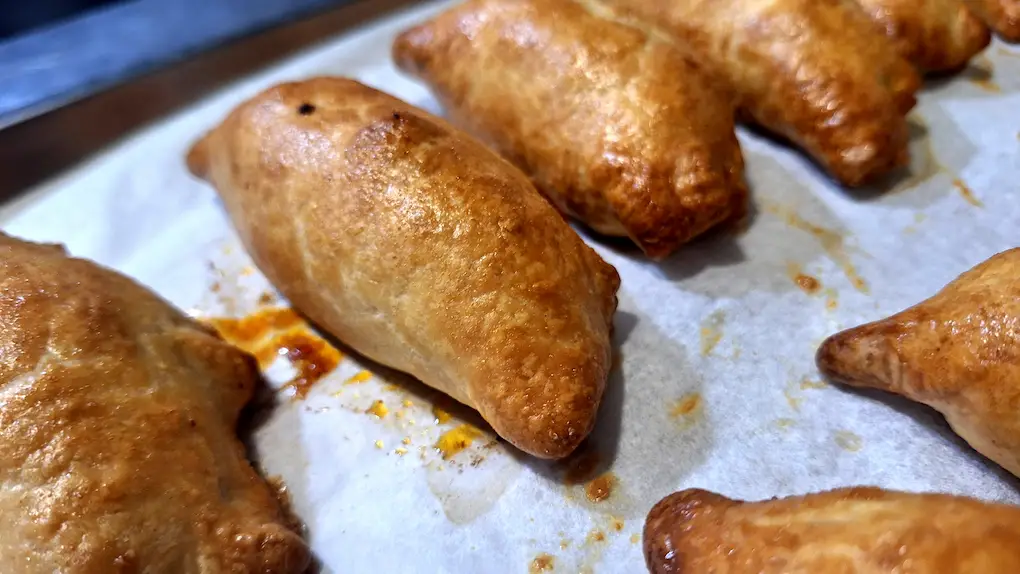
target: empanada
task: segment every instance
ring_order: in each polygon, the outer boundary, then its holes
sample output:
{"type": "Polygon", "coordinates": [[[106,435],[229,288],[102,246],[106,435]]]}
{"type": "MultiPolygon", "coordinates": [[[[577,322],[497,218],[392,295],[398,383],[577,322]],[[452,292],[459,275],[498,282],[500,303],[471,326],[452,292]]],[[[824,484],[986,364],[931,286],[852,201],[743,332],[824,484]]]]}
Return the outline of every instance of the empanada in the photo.
{"type": "Polygon", "coordinates": [[[497,433],[521,449],[540,457],[556,458],[568,455],[592,428],[611,362],[610,332],[620,278],[614,269],[585,244],[519,171],[478,142],[438,118],[350,79],[319,78],[269,89],[243,105],[193,148],[187,159],[192,171],[215,184],[243,241],[261,270],[299,311],[365,356],[410,374],[480,412],[497,433]]]}
{"type": "Polygon", "coordinates": [[[666,256],[681,244],[726,219],[745,214],[747,197],[741,152],[734,131],[734,109],[730,94],[664,36],[617,21],[608,10],[570,0],[470,0],[397,37],[393,57],[401,68],[420,77],[432,87],[454,122],[488,143],[523,170],[552,202],[602,234],[631,237],[649,256],[666,256]]]}
{"type": "Polygon", "coordinates": [[[1020,508],[951,495],[907,493],[860,487],[765,501],[745,503],[698,489],[677,492],[663,499],[650,512],[644,529],[644,547],[647,565],[653,574],[676,573],[723,574],[954,574],[958,573],[1009,574],[1020,572],[1020,508]]]}
{"type": "Polygon", "coordinates": [[[1015,475],[1020,476],[1020,247],[996,255],[960,276],[932,298],[886,319],[854,328],[829,337],[817,351],[818,368],[828,376],[853,386],[875,388],[893,392],[932,407],[943,414],[955,432],[977,450],[1015,475]]]}
{"type": "Polygon", "coordinates": [[[1020,0],[967,0],[968,7],[1004,40],[1015,43],[1020,41],[1020,0]]]}
{"type": "Polygon", "coordinates": [[[660,26],[698,53],[709,69],[726,77],[736,92],[742,113],[749,119],[799,145],[842,183],[852,186],[864,184],[908,162],[908,130],[905,114],[913,107],[920,78],[911,64],[903,59],[858,6],[845,0],[604,0],[620,10],[660,26]]]}
{"type": "Polygon", "coordinates": [[[989,44],[991,37],[990,30],[963,4],[964,0],[856,0],[894,43],[902,56],[912,62],[923,71],[936,72],[953,71],[966,66],[967,62],[989,44]]]}
{"type": "Polygon", "coordinates": [[[307,545],[291,530],[275,496],[250,465],[235,432],[239,411],[250,399],[258,376],[253,360],[130,279],[87,261],[68,257],[60,246],[28,243],[0,234],[0,473],[0,571],[7,573],[185,573],[302,573],[311,559],[307,545]]]}

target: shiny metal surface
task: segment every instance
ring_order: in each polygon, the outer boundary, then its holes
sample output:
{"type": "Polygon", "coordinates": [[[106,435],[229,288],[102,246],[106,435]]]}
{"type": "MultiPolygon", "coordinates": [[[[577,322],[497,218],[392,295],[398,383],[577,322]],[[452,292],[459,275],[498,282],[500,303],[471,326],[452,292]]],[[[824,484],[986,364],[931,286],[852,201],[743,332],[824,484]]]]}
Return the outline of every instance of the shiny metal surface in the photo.
{"type": "Polygon", "coordinates": [[[414,4],[416,0],[372,0],[339,7],[309,18],[260,33],[202,54],[196,57],[7,128],[0,131],[0,201],[7,201],[34,185],[56,175],[123,137],[139,127],[183,107],[231,81],[244,76],[311,45],[384,15],[396,9],[414,4]]]}

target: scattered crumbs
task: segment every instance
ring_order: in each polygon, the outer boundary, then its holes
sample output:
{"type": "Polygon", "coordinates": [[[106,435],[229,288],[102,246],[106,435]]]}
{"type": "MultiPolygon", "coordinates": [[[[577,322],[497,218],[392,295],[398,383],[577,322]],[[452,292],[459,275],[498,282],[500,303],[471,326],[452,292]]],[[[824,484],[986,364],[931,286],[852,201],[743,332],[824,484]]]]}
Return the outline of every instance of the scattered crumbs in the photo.
{"type": "Polygon", "coordinates": [[[683,430],[695,425],[703,411],[703,401],[700,393],[689,393],[674,402],[669,411],[670,417],[677,421],[683,430]]]}
{"type": "Polygon", "coordinates": [[[462,424],[442,434],[434,445],[442,454],[443,459],[448,459],[454,456],[472,444],[475,438],[482,436],[481,431],[469,424],[462,424]]]}
{"type": "Polygon", "coordinates": [[[405,445],[410,445],[412,441],[410,437],[408,436],[406,437],[404,437],[401,442],[405,445]]]}
{"type": "Polygon", "coordinates": [[[451,414],[438,406],[432,406],[432,412],[435,418],[436,424],[444,424],[448,422],[451,418],[451,414]]]}
{"type": "Polygon", "coordinates": [[[921,223],[926,220],[927,215],[922,212],[916,212],[914,215],[914,222],[917,223],[921,223]]]}
{"type": "Polygon", "coordinates": [[[540,553],[531,563],[529,569],[529,573],[537,573],[541,572],[552,571],[554,567],[554,557],[545,553],[540,553]]]}
{"type": "Polygon", "coordinates": [[[590,543],[595,542],[604,542],[606,538],[604,533],[598,529],[594,529],[588,534],[586,538],[586,542],[590,543]]]}
{"type": "Polygon", "coordinates": [[[344,382],[345,385],[360,384],[365,382],[371,379],[372,375],[371,371],[362,370],[350,377],[344,382]]]}
{"type": "Polygon", "coordinates": [[[374,444],[377,449],[381,449],[384,448],[384,444],[382,440],[376,440],[374,444]]]}
{"type": "Polygon", "coordinates": [[[413,406],[413,402],[409,399],[404,399],[402,402],[402,406],[406,408],[409,408],[413,406]]]}
{"type": "Polygon", "coordinates": [[[725,316],[722,310],[715,310],[703,320],[700,330],[701,344],[701,352],[702,356],[706,356],[712,353],[712,352],[723,336],[722,329],[725,318],[725,316]]]}
{"type": "Polygon", "coordinates": [[[406,412],[402,410],[401,410],[394,413],[395,418],[400,419],[401,419],[405,416],[406,412]]]}
{"type": "Polygon", "coordinates": [[[625,525],[624,520],[617,517],[611,517],[611,527],[617,532],[621,532],[624,528],[625,525]]]}
{"type": "Polygon", "coordinates": [[[734,347],[731,357],[733,359],[739,359],[742,353],[742,349],[738,347],[734,347]]]}
{"type": "Polygon", "coordinates": [[[971,189],[961,180],[957,178],[958,179],[953,179],[953,184],[965,201],[976,207],[983,207],[984,205],[973,193],[971,189]]]}
{"type": "Polygon", "coordinates": [[[821,284],[818,279],[811,275],[804,273],[798,264],[792,262],[788,264],[788,274],[797,287],[807,294],[812,295],[817,294],[821,288],[821,284]]]}
{"type": "Polygon", "coordinates": [[[399,447],[394,450],[395,454],[402,456],[406,454],[408,452],[406,448],[399,447]]]}
{"type": "Polygon", "coordinates": [[[381,419],[386,417],[389,412],[389,410],[386,406],[382,400],[375,400],[369,408],[365,412],[376,416],[381,419]]]}
{"type": "Polygon", "coordinates": [[[382,389],[387,392],[395,392],[401,390],[399,386],[399,385],[392,383],[387,383],[383,385],[382,389]]]}
{"type": "Polygon", "coordinates": [[[329,394],[332,397],[339,397],[343,394],[343,389],[339,389],[329,394]]]}
{"type": "Polygon", "coordinates": [[[565,538],[562,538],[560,542],[559,546],[561,550],[566,550],[571,545],[571,541],[565,538]]]}
{"type": "Polygon", "coordinates": [[[585,486],[585,495],[588,500],[593,503],[598,503],[610,497],[618,481],[614,474],[608,472],[597,477],[589,482],[585,486]]]}
{"type": "Polygon", "coordinates": [[[214,281],[212,285],[210,287],[210,291],[213,293],[217,293],[221,292],[222,286],[220,281],[214,281]]]}
{"type": "Polygon", "coordinates": [[[776,426],[781,430],[786,430],[795,425],[796,420],[789,418],[780,418],[775,421],[776,426]]]}
{"type": "Polygon", "coordinates": [[[272,304],[276,302],[276,295],[269,291],[263,291],[259,296],[256,303],[260,306],[266,306],[272,304]]]}
{"type": "Polygon", "coordinates": [[[801,379],[800,386],[801,390],[818,389],[823,389],[829,386],[826,382],[819,380],[815,380],[806,376],[801,379]]]}
{"type": "Polygon", "coordinates": [[[838,431],[834,433],[834,440],[841,448],[850,452],[856,452],[860,450],[862,446],[862,439],[857,435],[849,431],[838,431]]]}
{"type": "Polygon", "coordinates": [[[639,543],[641,538],[639,534],[635,533],[630,536],[630,543],[635,544],[639,543]]]}
{"type": "Polygon", "coordinates": [[[865,294],[869,293],[869,288],[865,280],[861,277],[847,254],[843,236],[835,231],[817,225],[806,220],[794,211],[775,204],[765,204],[765,210],[783,218],[787,225],[805,232],[815,237],[831,259],[840,266],[847,278],[856,289],[865,294]]]}
{"type": "Polygon", "coordinates": [[[997,50],[998,54],[1003,56],[1020,58],[1020,52],[1015,52],[1004,47],[1000,46],[997,50]]]}

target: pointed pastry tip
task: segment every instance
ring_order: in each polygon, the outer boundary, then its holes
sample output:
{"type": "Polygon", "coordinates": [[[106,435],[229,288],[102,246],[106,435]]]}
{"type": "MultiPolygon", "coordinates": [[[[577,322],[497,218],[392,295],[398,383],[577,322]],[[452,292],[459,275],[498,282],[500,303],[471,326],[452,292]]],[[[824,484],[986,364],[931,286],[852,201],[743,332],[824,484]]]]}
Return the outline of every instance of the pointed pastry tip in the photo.
{"type": "Polygon", "coordinates": [[[209,146],[208,141],[211,134],[206,134],[193,145],[186,156],[186,163],[189,170],[193,175],[201,179],[206,179],[207,174],[209,167],[209,146]]]}
{"type": "Polygon", "coordinates": [[[894,390],[896,379],[898,359],[894,347],[889,343],[896,338],[893,332],[896,326],[888,321],[880,321],[840,332],[829,337],[821,344],[816,354],[816,363],[820,372],[828,378],[851,386],[894,390]]]}

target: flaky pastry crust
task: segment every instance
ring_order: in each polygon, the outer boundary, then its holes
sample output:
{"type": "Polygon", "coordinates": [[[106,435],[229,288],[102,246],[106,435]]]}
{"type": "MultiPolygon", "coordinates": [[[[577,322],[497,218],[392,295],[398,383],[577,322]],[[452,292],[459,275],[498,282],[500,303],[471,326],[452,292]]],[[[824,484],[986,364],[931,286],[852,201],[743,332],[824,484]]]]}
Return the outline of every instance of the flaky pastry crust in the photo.
{"type": "Polygon", "coordinates": [[[500,435],[523,450],[540,457],[556,458],[568,455],[591,430],[611,363],[610,333],[619,275],[576,235],[519,171],[469,136],[428,113],[354,81],[340,78],[318,78],[274,87],[243,104],[190,151],[188,165],[217,188],[242,239],[260,269],[296,308],[361,354],[409,374],[478,410],[500,435]]]}
{"type": "Polygon", "coordinates": [[[990,44],[991,36],[989,29],[964,4],[964,0],[856,0],[872,19],[891,40],[903,57],[912,62],[923,71],[938,72],[954,71],[964,67],[968,61],[990,44]]]}
{"type": "Polygon", "coordinates": [[[394,59],[401,68],[425,80],[433,89],[455,123],[484,140],[529,175],[537,187],[564,212],[573,215],[601,234],[629,236],[650,256],[661,257],[725,219],[742,217],[746,210],[747,194],[740,149],[734,131],[734,107],[728,91],[665,36],[622,22],[596,3],[570,0],[471,0],[401,34],[394,43],[394,59]]]}
{"type": "Polygon", "coordinates": [[[864,325],[835,334],[822,343],[817,354],[818,368],[828,376],[849,385],[889,391],[930,406],[942,413],[955,431],[977,450],[1015,475],[1020,476],[1020,303],[1020,247],[1000,253],[963,274],[930,299],[886,319],[864,325]]]}
{"type": "Polygon", "coordinates": [[[150,573],[213,574],[300,573],[309,565],[310,552],[299,536],[287,528],[288,521],[266,483],[254,472],[234,431],[240,410],[250,399],[258,376],[253,360],[130,279],[88,261],[68,257],[60,246],[28,243],[0,234],[0,474],[0,571],[21,574],[62,572],[71,574],[150,573]]]}
{"type": "Polygon", "coordinates": [[[665,28],[702,57],[709,68],[725,77],[736,92],[742,113],[750,120],[796,143],[844,185],[859,186],[908,163],[908,128],[905,115],[914,105],[920,78],[909,62],[901,58],[889,40],[877,31],[865,13],[850,0],[605,0],[609,5],[665,28]]]}
{"type": "Polygon", "coordinates": [[[664,498],[649,512],[644,531],[644,547],[647,565],[653,574],[679,573],[704,574],[955,574],[959,573],[1006,574],[1020,572],[1020,508],[943,494],[917,494],[862,487],[857,487],[766,501],[745,503],[698,489],[681,491],[664,498]]]}

